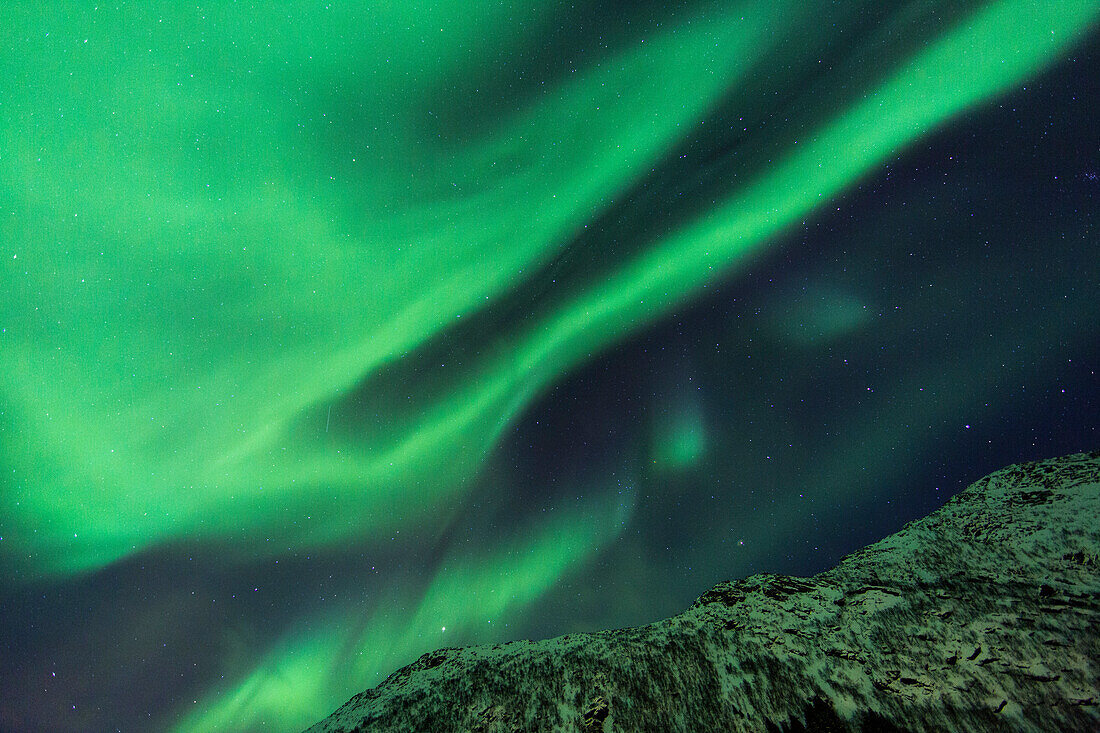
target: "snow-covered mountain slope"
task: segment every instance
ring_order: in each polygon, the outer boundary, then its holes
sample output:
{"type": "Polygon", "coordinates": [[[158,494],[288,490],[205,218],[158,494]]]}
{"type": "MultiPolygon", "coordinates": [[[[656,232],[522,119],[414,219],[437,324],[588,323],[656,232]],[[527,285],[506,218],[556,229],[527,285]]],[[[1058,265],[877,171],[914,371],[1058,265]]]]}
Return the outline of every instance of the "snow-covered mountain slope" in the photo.
{"type": "Polygon", "coordinates": [[[640,627],[429,653],[351,700],[308,733],[356,731],[483,731],[602,731],[1097,731],[1100,721],[1100,451],[1008,467],[979,480],[931,515],[842,560],[835,568],[808,579],[765,574],[715,586],[679,616],[640,627]]]}

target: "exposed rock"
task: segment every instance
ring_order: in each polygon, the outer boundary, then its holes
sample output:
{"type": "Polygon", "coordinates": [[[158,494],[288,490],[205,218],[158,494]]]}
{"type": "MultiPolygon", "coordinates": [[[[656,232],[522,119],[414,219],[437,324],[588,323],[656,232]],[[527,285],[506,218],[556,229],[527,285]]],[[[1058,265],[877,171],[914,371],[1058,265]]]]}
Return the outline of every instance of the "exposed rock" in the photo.
{"type": "Polygon", "coordinates": [[[357,695],[309,733],[344,731],[481,731],[599,731],[1098,731],[1100,722],[1100,451],[1009,467],[976,482],[931,515],[843,559],[836,568],[807,579],[764,574],[716,586],[678,616],[646,626],[501,645],[439,650],[394,673],[377,687],[357,695]]]}

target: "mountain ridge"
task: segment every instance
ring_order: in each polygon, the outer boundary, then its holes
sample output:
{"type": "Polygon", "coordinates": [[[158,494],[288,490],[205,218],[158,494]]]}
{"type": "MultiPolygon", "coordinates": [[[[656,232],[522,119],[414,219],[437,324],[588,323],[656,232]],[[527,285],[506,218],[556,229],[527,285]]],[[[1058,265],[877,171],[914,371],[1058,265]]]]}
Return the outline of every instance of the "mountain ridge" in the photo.
{"type": "Polygon", "coordinates": [[[883,539],[846,556],[834,567],[811,577],[759,574],[714,586],[681,614],[643,626],[488,646],[440,649],[425,655],[349,701],[307,733],[343,733],[347,731],[477,731],[481,733],[532,731],[766,731],[1100,730],[1100,574],[1100,451],[1007,466],[973,483],[940,508],[883,539]]]}

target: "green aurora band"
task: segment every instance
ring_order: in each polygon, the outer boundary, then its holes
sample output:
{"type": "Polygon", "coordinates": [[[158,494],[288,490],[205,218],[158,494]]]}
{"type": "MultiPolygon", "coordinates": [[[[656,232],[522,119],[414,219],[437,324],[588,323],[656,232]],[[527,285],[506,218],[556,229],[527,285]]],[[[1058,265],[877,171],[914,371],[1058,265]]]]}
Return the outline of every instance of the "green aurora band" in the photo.
{"type": "MultiPolygon", "coordinates": [[[[842,9],[785,0],[697,5],[659,24],[614,29],[601,51],[579,55],[577,63],[507,85],[495,79],[558,22],[552,3],[375,3],[338,9],[304,1],[277,13],[153,3],[122,9],[4,9],[2,78],[0,377],[0,530],[4,571],[29,580],[84,575],[151,548],[198,542],[238,559],[329,548],[407,528],[442,527],[503,433],[539,395],[573,369],[747,265],[777,238],[936,127],[1018,85],[1054,61],[1097,22],[1100,6],[1091,0],[1006,0],[970,4],[943,20],[932,3],[910,3],[869,34],[864,54],[817,81],[802,118],[776,122],[762,148],[704,209],[682,211],[675,226],[609,252],[587,252],[589,229],[686,139],[708,134],[705,122],[721,108],[759,114],[761,89],[785,84],[784,67],[810,68],[837,26],[855,28],[871,5],[848,3],[842,9]]],[[[280,640],[250,674],[209,692],[178,730],[238,730],[265,723],[288,730],[308,724],[384,673],[443,642],[440,629],[475,642],[486,626],[522,608],[617,535],[631,508],[610,494],[533,530],[517,545],[454,558],[421,596],[400,599],[413,612],[382,614],[357,624],[354,604],[329,609],[329,625],[280,640]]],[[[704,450],[702,428],[686,413],[661,453],[680,463],[704,450]]]]}

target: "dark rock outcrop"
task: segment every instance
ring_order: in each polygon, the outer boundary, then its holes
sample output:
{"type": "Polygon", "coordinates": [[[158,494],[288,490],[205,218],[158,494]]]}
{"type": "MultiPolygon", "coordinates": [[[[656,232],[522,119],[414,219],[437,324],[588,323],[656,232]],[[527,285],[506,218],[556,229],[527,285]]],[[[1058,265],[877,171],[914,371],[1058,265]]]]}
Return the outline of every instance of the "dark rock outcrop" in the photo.
{"type": "Polygon", "coordinates": [[[1007,467],[975,483],[931,515],[842,560],[837,567],[810,578],[758,575],[714,587],[678,616],[646,626],[493,646],[438,650],[393,674],[377,687],[357,695],[309,733],[344,731],[442,732],[596,731],[1098,731],[1100,724],[1100,458],[1099,452],[1007,467]]]}

